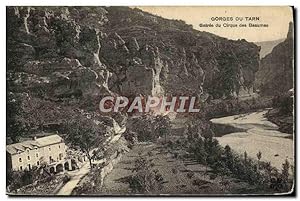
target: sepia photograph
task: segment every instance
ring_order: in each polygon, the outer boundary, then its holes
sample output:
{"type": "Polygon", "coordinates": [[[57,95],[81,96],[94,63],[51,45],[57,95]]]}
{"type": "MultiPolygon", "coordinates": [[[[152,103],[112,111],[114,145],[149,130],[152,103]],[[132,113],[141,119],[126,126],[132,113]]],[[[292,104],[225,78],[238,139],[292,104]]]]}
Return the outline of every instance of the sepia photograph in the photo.
{"type": "Polygon", "coordinates": [[[96,6],[6,6],[6,195],[11,196],[170,196],[295,196],[296,173],[295,142],[295,47],[294,24],[295,8],[291,6],[96,6]]]}

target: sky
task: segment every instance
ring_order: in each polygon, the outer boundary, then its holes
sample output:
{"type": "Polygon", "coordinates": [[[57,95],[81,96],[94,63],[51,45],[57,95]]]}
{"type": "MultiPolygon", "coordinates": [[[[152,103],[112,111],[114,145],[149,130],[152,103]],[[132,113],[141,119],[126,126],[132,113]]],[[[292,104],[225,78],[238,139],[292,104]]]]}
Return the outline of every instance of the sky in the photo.
{"type": "Polygon", "coordinates": [[[293,17],[292,8],[286,6],[268,7],[201,7],[197,6],[191,7],[176,7],[172,6],[166,7],[161,6],[157,7],[150,6],[148,7],[137,7],[145,11],[169,19],[177,19],[182,20],[189,24],[193,25],[193,28],[202,31],[206,31],[224,37],[235,40],[240,39],[246,39],[247,41],[254,42],[270,41],[285,38],[288,31],[289,22],[293,21],[293,17]],[[249,23],[256,24],[267,24],[269,27],[249,27],[249,23]],[[214,27],[200,27],[201,22],[203,24],[213,24],[214,27]],[[238,27],[224,27],[224,24],[236,24],[238,27]],[[240,24],[246,24],[248,27],[239,27],[240,24]],[[220,24],[222,27],[216,27],[216,24],[220,24]],[[252,21],[249,21],[250,17],[254,17],[252,21]]]}

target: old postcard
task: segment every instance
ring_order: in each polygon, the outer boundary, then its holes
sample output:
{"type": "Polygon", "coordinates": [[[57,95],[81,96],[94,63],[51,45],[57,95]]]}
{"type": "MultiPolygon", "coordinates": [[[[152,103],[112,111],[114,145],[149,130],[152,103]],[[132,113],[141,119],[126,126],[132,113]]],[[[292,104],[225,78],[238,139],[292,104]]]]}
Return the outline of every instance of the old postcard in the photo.
{"type": "Polygon", "coordinates": [[[6,176],[6,191],[8,195],[61,196],[152,196],[211,196],[294,195],[295,174],[294,111],[294,34],[293,7],[284,6],[270,7],[171,7],[154,6],[150,7],[52,6],[8,6],[6,10],[7,58],[6,75],[7,91],[6,176]]]}

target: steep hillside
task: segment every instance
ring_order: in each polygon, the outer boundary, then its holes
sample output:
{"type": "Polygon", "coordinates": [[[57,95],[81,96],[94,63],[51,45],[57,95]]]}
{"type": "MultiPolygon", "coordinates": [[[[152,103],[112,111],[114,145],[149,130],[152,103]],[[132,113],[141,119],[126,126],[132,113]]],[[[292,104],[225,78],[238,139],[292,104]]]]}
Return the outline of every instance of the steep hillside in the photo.
{"type": "Polygon", "coordinates": [[[255,44],[261,47],[260,54],[260,58],[263,58],[270,53],[271,53],[271,52],[275,46],[284,41],[286,39],[277,39],[279,40],[267,41],[259,42],[255,42],[255,44]]]}
{"type": "Polygon", "coordinates": [[[246,42],[245,40],[234,41],[225,39],[209,33],[196,31],[182,21],[174,20],[167,20],[160,17],[149,14],[137,9],[133,10],[125,7],[119,8],[112,7],[106,8],[109,21],[104,26],[103,31],[107,34],[103,41],[103,47],[100,52],[100,56],[107,65],[110,70],[114,72],[111,81],[111,88],[119,93],[162,94],[197,94],[208,93],[214,97],[229,96],[239,92],[241,86],[248,88],[253,85],[254,78],[254,74],[258,69],[259,49],[255,44],[246,42]],[[150,74],[150,80],[137,76],[138,75],[150,74]],[[148,88],[144,90],[145,84],[148,88]],[[131,90],[135,87],[135,91],[131,90]]]}
{"type": "MultiPolygon", "coordinates": [[[[97,113],[99,100],[102,96],[114,94],[131,95],[164,95],[169,94],[176,95],[180,94],[219,97],[229,97],[239,93],[240,88],[251,88],[254,83],[254,76],[259,64],[259,47],[244,40],[233,41],[205,32],[196,31],[182,21],[174,20],[167,20],[138,10],[125,7],[7,7],[7,71],[8,111],[7,115],[8,135],[14,137],[14,133],[18,133],[25,128],[35,132],[43,130],[54,125],[58,125],[75,114],[80,113],[101,119],[101,115],[97,113]]],[[[114,117],[116,121],[123,122],[124,118],[114,117]]]]}
{"type": "Polygon", "coordinates": [[[286,93],[289,89],[293,88],[293,81],[294,55],[294,44],[293,27],[293,23],[290,23],[288,32],[287,37],[283,42],[274,47],[271,53],[264,57],[261,61],[259,70],[256,74],[256,83],[255,81],[257,87],[263,95],[278,95],[286,93]]]}

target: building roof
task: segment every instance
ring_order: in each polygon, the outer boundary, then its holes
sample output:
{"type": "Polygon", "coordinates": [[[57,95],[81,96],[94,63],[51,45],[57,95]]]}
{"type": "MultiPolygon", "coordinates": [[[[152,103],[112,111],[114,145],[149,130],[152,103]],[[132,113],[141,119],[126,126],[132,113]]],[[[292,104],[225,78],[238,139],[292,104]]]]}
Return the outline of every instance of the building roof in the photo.
{"type": "Polygon", "coordinates": [[[50,135],[45,137],[39,138],[38,137],[35,141],[39,143],[41,147],[42,146],[47,146],[47,145],[59,143],[63,141],[63,140],[59,135],[55,134],[56,135],[50,135]]]}
{"type": "Polygon", "coordinates": [[[52,144],[56,144],[62,142],[63,142],[63,140],[59,135],[55,134],[54,135],[50,135],[45,137],[38,138],[34,140],[29,140],[22,142],[17,143],[8,145],[6,147],[6,151],[11,154],[15,154],[18,153],[23,152],[27,149],[31,149],[30,150],[41,147],[47,146],[52,144]]]}

